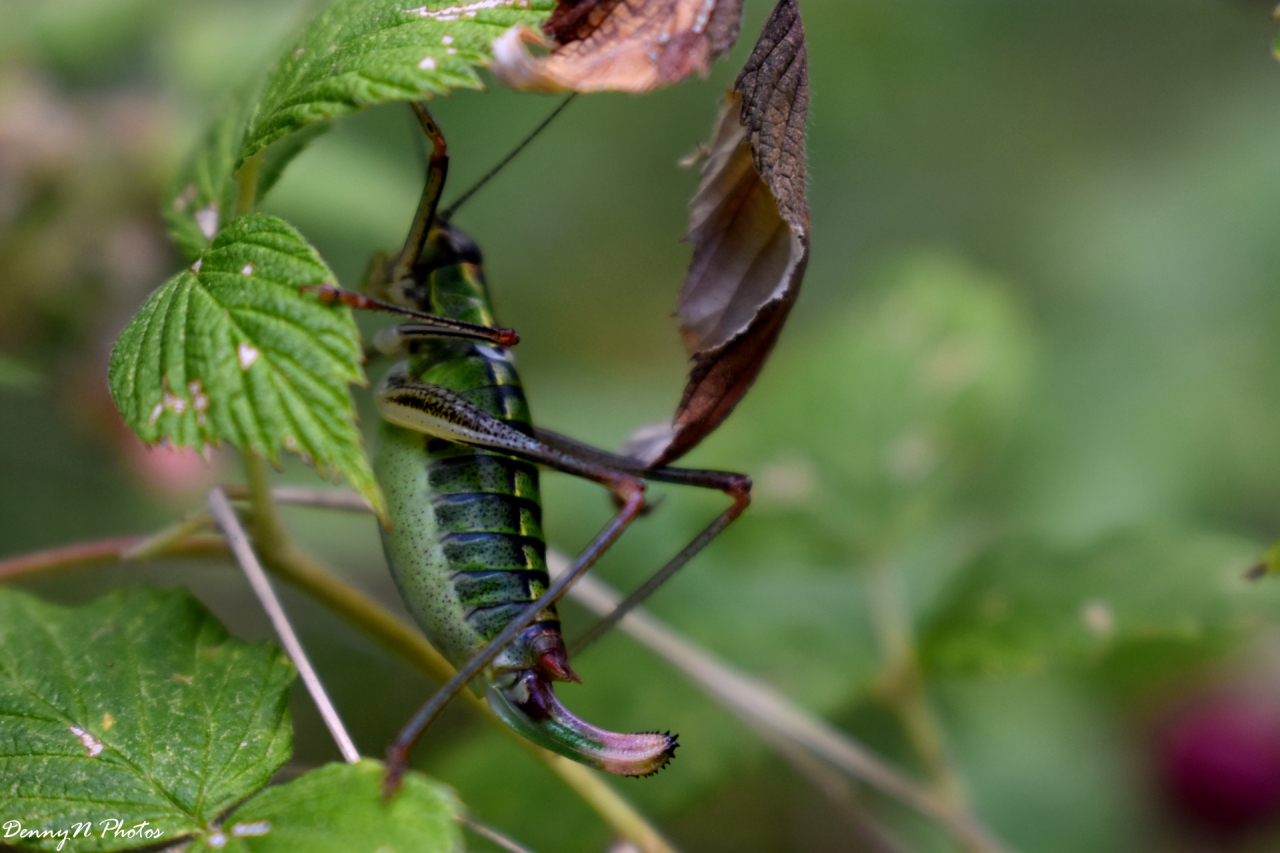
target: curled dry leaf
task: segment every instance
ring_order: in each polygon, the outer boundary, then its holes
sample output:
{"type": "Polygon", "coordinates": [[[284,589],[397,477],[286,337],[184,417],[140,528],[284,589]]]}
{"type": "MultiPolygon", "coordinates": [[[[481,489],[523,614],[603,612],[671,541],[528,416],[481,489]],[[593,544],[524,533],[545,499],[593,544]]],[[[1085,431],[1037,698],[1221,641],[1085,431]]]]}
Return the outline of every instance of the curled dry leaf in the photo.
{"type": "Polygon", "coordinates": [[[809,257],[809,216],[806,194],[805,124],[809,99],[806,43],[796,0],[781,0],[764,27],[760,39],[729,94],[703,167],[700,187],[691,204],[689,239],[694,245],[694,256],[677,304],[683,338],[693,362],[683,397],[671,424],[641,429],[626,451],[650,464],[668,464],[686,453],[724,420],[757,378],[796,299],[809,257]]]}
{"type": "Polygon", "coordinates": [[[679,81],[695,72],[705,76],[712,61],[735,45],[740,27],[743,0],[561,0],[542,30],[552,41],[525,25],[513,27],[494,43],[492,73],[506,84],[519,90],[549,92],[568,90],[583,92],[609,90],[641,92],[679,81]],[[529,45],[551,48],[549,55],[538,57],[529,52],[529,45]]]}

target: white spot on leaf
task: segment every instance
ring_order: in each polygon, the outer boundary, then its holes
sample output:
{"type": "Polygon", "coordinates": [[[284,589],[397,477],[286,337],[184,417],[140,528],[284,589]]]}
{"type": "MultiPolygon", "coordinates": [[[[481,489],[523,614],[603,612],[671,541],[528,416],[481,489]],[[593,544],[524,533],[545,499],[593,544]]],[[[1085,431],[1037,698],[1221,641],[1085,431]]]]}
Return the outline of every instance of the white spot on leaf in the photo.
{"type": "Polygon", "coordinates": [[[435,57],[427,56],[418,63],[419,68],[424,70],[433,71],[437,69],[437,63],[435,57]]]}
{"type": "Polygon", "coordinates": [[[72,735],[78,739],[86,749],[90,758],[94,758],[101,754],[105,748],[104,744],[91,734],[78,726],[72,725],[69,729],[72,735]]]}
{"type": "Polygon", "coordinates": [[[447,34],[441,38],[442,44],[446,45],[450,45],[455,41],[454,36],[447,34]]]}
{"type": "Polygon", "coordinates": [[[446,7],[441,9],[433,10],[426,6],[405,10],[403,14],[416,15],[420,17],[442,21],[456,21],[462,17],[475,18],[478,11],[500,8],[505,8],[520,5],[516,0],[477,0],[473,2],[446,7]]]}
{"type": "Polygon", "coordinates": [[[148,426],[154,426],[163,413],[164,409],[163,403],[157,403],[151,412],[148,421],[148,426]]]}
{"type": "Polygon", "coordinates": [[[194,273],[199,273],[202,266],[203,260],[202,258],[198,258],[193,264],[190,269],[194,273]]]}
{"type": "Polygon", "coordinates": [[[204,237],[211,240],[218,233],[220,218],[217,202],[215,201],[197,211],[194,216],[197,226],[204,237]]]}
{"type": "Polygon", "coordinates": [[[203,393],[201,381],[197,379],[192,381],[188,384],[188,388],[192,396],[192,403],[195,411],[200,412],[207,410],[209,403],[209,399],[207,395],[203,393]]]}
{"type": "Polygon", "coordinates": [[[246,343],[242,342],[238,346],[237,352],[239,364],[242,370],[247,370],[257,361],[260,356],[260,351],[246,343]]]}
{"type": "Polygon", "coordinates": [[[231,834],[236,837],[251,837],[267,835],[271,831],[272,827],[269,821],[261,821],[249,823],[238,823],[231,827],[231,834]]]}
{"type": "Polygon", "coordinates": [[[205,426],[207,420],[205,414],[209,408],[210,402],[208,395],[203,392],[200,380],[196,379],[188,383],[188,389],[192,396],[192,408],[196,412],[198,426],[202,427],[205,426]]]}
{"type": "Polygon", "coordinates": [[[181,414],[186,410],[187,402],[184,398],[174,394],[166,388],[163,393],[162,402],[163,408],[172,410],[176,414],[181,414]]]}
{"type": "Polygon", "coordinates": [[[213,849],[222,849],[226,844],[228,840],[228,836],[224,833],[218,832],[208,837],[206,844],[213,849]]]}
{"type": "Polygon", "coordinates": [[[241,270],[241,274],[245,276],[250,276],[254,273],[254,268],[251,263],[247,263],[241,270]]]}

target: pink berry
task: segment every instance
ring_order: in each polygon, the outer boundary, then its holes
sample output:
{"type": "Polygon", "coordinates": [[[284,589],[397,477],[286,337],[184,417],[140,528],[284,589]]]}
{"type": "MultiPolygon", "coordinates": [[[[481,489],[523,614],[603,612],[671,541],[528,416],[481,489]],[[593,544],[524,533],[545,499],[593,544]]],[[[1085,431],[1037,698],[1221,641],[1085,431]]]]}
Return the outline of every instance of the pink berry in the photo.
{"type": "Polygon", "coordinates": [[[1199,703],[1175,715],[1163,729],[1159,751],[1165,785],[1180,814],[1194,823],[1219,832],[1235,833],[1250,830],[1280,814],[1280,701],[1260,697],[1222,696],[1199,703]]]}

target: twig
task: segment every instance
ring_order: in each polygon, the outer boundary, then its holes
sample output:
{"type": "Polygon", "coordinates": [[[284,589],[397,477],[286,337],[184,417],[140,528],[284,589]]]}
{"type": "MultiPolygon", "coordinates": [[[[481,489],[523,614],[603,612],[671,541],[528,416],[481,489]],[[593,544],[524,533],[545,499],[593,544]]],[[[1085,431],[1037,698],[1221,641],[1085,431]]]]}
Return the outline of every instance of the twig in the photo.
{"type": "Polygon", "coordinates": [[[511,853],[533,853],[528,849],[493,829],[485,825],[460,815],[457,819],[460,824],[475,834],[488,840],[511,853]]]}
{"type": "MultiPolygon", "coordinates": [[[[276,486],[271,489],[271,496],[277,504],[299,506],[339,511],[371,514],[372,510],[366,500],[357,493],[344,489],[321,489],[291,486],[276,486]]],[[[250,498],[250,491],[247,487],[227,486],[223,488],[231,499],[244,500],[250,498]]]]}
{"type": "MultiPolygon", "coordinates": [[[[860,781],[905,804],[940,824],[963,846],[982,853],[1003,853],[1006,849],[971,813],[953,806],[839,730],[799,706],[769,686],[747,676],[690,641],[643,610],[636,609],[618,624],[621,629],[686,673],[702,689],[749,724],[765,726],[860,781]]],[[[609,613],[622,596],[590,575],[579,580],[570,595],[597,614],[609,613]]],[[[555,574],[565,563],[563,556],[549,550],[548,562],[555,574]]]]}
{"type": "MultiPolygon", "coordinates": [[[[145,542],[149,537],[133,536],[91,541],[28,553],[0,561],[0,580],[10,580],[21,576],[38,574],[50,571],[118,562],[124,559],[125,553],[145,542]]],[[[227,552],[226,544],[219,538],[190,537],[171,544],[163,555],[157,554],[152,556],[191,557],[225,556],[227,552]]]]}
{"type": "Polygon", "coordinates": [[[218,524],[222,528],[234,555],[270,620],[288,655],[294,664],[345,760],[352,765],[360,760],[360,755],[311,664],[248,540],[246,533],[222,489],[215,487],[208,496],[208,506],[218,524]]]}
{"type": "Polygon", "coordinates": [[[173,545],[191,536],[202,532],[212,524],[212,518],[208,512],[202,510],[144,539],[121,554],[121,559],[126,561],[146,559],[169,551],[173,545]]]}
{"type": "Polygon", "coordinates": [[[278,504],[305,506],[323,509],[362,513],[372,513],[372,509],[364,498],[356,493],[345,490],[335,489],[321,490],[287,486],[278,486],[272,489],[272,496],[278,504]]]}

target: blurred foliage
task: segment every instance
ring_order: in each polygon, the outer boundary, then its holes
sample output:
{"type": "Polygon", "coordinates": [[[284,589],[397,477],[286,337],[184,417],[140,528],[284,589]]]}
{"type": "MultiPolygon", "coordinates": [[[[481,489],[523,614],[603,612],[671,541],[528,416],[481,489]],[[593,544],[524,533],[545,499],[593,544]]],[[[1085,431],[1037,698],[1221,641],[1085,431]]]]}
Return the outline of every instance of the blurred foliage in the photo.
{"type": "MultiPolygon", "coordinates": [[[[1242,581],[1280,531],[1280,293],[1274,224],[1280,217],[1280,67],[1271,56],[1270,4],[1240,0],[1121,0],[1069,3],[805,0],[812,78],[813,262],[795,314],[757,388],[689,463],[752,473],[758,499],[743,520],[652,600],[652,609],[679,629],[890,755],[924,772],[904,728],[883,703],[885,601],[875,578],[893,577],[932,705],[975,807],[1010,844],[1027,853],[1205,850],[1164,804],[1146,732],[1161,707],[1220,678],[1274,685],[1280,676],[1257,663],[1278,615],[1274,580],[1242,581]]],[[[145,296],[180,265],[157,214],[167,183],[223,98],[272,56],[304,9],[296,1],[10,0],[0,17],[0,553],[156,528],[190,505],[216,471],[137,450],[108,403],[105,348],[145,296]]],[[[457,219],[481,244],[502,320],[523,333],[518,355],[535,414],[545,425],[609,447],[672,410],[685,367],[670,314],[689,250],[678,243],[696,177],[673,166],[704,137],[747,43],[709,78],[645,97],[583,97],[457,219]]],[[[632,641],[615,634],[575,663],[586,684],[561,691],[573,711],[610,728],[679,731],[680,759],[654,780],[617,784],[658,820],[682,850],[846,850],[851,845],[837,813],[742,727],[632,641]]],[[[416,202],[423,159],[408,112],[384,107],[337,120],[284,174],[266,206],[307,233],[346,284],[357,282],[370,252],[398,245],[416,202]]],[[[424,744],[418,765],[453,785],[473,813],[537,850],[601,851],[610,841],[596,817],[537,763],[457,714],[424,744]]],[[[375,751],[428,688],[360,637],[295,599],[301,631],[365,751],[375,751]]],[[[454,161],[448,201],[490,166],[552,107],[552,100],[494,90],[437,102],[454,161]]],[[[602,576],[631,587],[719,510],[719,496],[655,487],[663,502],[601,564],[602,576]]],[[[372,521],[297,512],[289,517],[314,552],[393,602],[372,521]]],[[[548,475],[545,524],[561,549],[583,544],[610,512],[598,488],[548,475]]],[[[148,577],[193,585],[238,634],[266,634],[236,585],[214,571],[164,565],[148,577]]],[[[33,581],[43,594],[74,601],[132,574],[123,570],[33,581]]],[[[330,760],[333,749],[304,701],[297,704],[299,763],[330,760]]],[[[948,849],[937,831],[875,800],[870,803],[920,850],[948,849]]],[[[744,33],[754,35],[770,4],[749,1],[744,33]]],[[[1241,840],[1242,849],[1275,849],[1266,833],[1241,840]]],[[[570,635],[589,617],[565,605],[570,635]]],[[[289,480],[315,483],[307,468],[287,466],[289,480]]]]}

